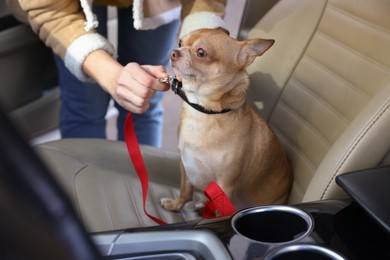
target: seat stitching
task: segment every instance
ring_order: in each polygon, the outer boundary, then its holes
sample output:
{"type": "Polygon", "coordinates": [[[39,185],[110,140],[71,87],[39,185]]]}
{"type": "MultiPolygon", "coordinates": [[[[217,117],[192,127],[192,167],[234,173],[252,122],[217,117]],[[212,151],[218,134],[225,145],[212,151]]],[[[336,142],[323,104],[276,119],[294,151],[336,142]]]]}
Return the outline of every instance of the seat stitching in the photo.
{"type": "Polygon", "coordinates": [[[346,51],[350,52],[359,57],[362,59],[366,60],[371,63],[371,64],[376,66],[377,69],[386,72],[390,68],[385,64],[384,64],[373,58],[354,48],[340,41],[323,31],[318,30],[318,36],[323,38],[334,43],[336,45],[342,48],[346,51]]]}
{"type": "MultiPolygon", "coordinates": [[[[337,118],[341,120],[344,125],[347,126],[350,122],[346,117],[341,114],[341,112],[336,109],[320,96],[315,93],[305,86],[302,82],[295,78],[293,78],[291,83],[294,83],[309,95],[313,97],[313,99],[320,103],[336,116],[337,118]]],[[[281,101],[293,111],[309,125],[318,132],[318,133],[324,140],[327,144],[331,145],[331,142],[325,136],[321,134],[321,132],[310,123],[306,120],[295,110],[289,106],[288,105],[285,101],[281,101]]]]}
{"type": "Polygon", "coordinates": [[[40,145],[40,147],[45,149],[48,150],[55,151],[66,155],[76,160],[81,164],[83,165],[82,167],[77,170],[73,173],[73,179],[72,177],[73,185],[74,189],[73,194],[75,196],[76,200],[73,204],[76,210],[78,210],[80,216],[83,222],[86,223],[85,218],[81,209],[82,208],[79,202],[79,197],[77,192],[76,183],[76,179],[78,174],[88,167],[88,165],[73,156],[72,155],[72,154],[65,151],[61,149],[56,148],[44,145],[40,145]]]}
{"type": "Polygon", "coordinates": [[[313,162],[312,163],[309,159],[302,150],[301,150],[291,142],[289,142],[289,139],[282,133],[276,128],[276,129],[273,128],[279,139],[284,140],[284,143],[289,146],[292,150],[302,158],[312,169],[314,171],[316,168],[313,162]]]}
{"type": "Polygon", "coordinates": [[[126,188],[128,192],[129,198],[133,206],[133,208],[136,214],[137,218],[142,224],[144,226],[146,225],[138,209],[136,201],[134,198],[135,194],[133,192],[127,179],[123,175],[122,178],[123,179],[126,186],[126,188]]]}
{"type": "MultiPolygon", "coordinates": [[[[294,74],[295,71],[297,67],[301,61],[307,50],[314,36],[318,30],[320,24],[322,20],[328,4],[328,0],[326,0],[324,4],[323,10],[321,11],[321,15],[320,15],[314,28],[309,37],[305,47],[303,48],[299,58],[298,57],[294,65],[292,66],[290,74],[286,79],[284,85],[281,89],[282,89],[278,95],[277,101],[281,99],[280,98],[284,91],[288,83],[294,74]]],[[[271,110],[269,117],[270,118],[272,118],[274,112],[276,107],[277,107],[277,103],[276,103],[271,110]]]]}
{"type": "Polygon", "coordinates": [[[360,142],[366,135],[369,131],[388,109],[390,106],[389,98],[385,104],[385,106],[380,109],[380,113],[374,118],[370,120],[369,124],[365,130],[361,132],[359,136],[356,139],[354,143],[351,147],[338,166],[331,179],[328,183],[324,191],[321,196],[321,199],[324,199],[325,195],[327,192],[331,184],[334,180],[337,175],[338,175],[341,168],[360,142]]]}
{"type": "MultiPolygon", "coordinates": [[[[280,133],[277,129],[273,130],[276,132],[279,138],[279,139],[284,140],[284,143],[288,146],[289,146],[291,150],[301,158],[311,170],[312,171],[311,175],[311,179],[313,178],[314,172],[315,172],[317,168],[302,151],[303,150],[298,149],[295,145],[290,142],[287,142],[288,139],[282,134],[278,134],[280,133]]],[[[304,189],[302,184],[297,181],[295,177],[294,179],[294,184],[295,182],[300,189],[301,189],[303,195],[305,193],[302,191],[306,190],[307,187],[304,189]]]]}
{"type": "Polygon", "coordinates": [[[370,95],[360,88],[349,81],[330,67],[326,66],[314,57],[308,54],[303,58],[305,58],[307,62],[311,64],[311,66],[317,67],[322,70],[329,74],[332,78],[336,79],[346,85],[349,89],[353,90],[356,94],[361,96],[367,99],[371,98],[371,95],[370,95]]]}
{"type": "Polygon", "coordinates": [[[80,203],[79,202],[79,198],[78,193],[76,187],[76,179],[78,174],[89,166],[85,165],[83,167],[74,172],[73,179],[73,184],[75,188],[74,191],[74,195],[76,199],[76,204],[77,210],[78,210],[81,217],[84,223],[86,223],[85,219],[82,212],[80,203]]]}
{"type": "Polygon", "coordinates": [[[337,110],[324,99],[320,96],[314,92],[310,89],[305,86],[302,82],[295,78],[291,80],[301,87],[304,92],[313,97],[316,101],[321,103],[322,104],[333,113],[337,115],[338,118],[346,124],[346,125],[350,123],[350,119],[349,121],[345,116],[342,115],[340,111],[337,110]]]}
{"type": "Polygon", "coordinates": [[[331,144],[319,131],[301,116],[292,108],[286,103],[282,100],[279,103],[280,107],[284,109],[288,113],[296,120],[301,122],[301,125],[305,125],[307,127],[317,136],[319,140],[325,144],[325,145],[330,146],[331,144]]]}
{"type": "Polygon", "coordinates": [[[376,28],[374,29],[384,33],[388,33],[390,31],[385,27],[384,27],[377,23],[372,22],[368,20],[355,15],[352,13],[339,7],[334,4],[330,3],[332,4],[329,4],[329,9],[336,12],[341,14],[346,17],[359,23],[363,24],[371,29],[376,28]]]}
{"type": "MultiPolygon", "coordinates": [[[[318,28],[318,33],[322,35],[325,38],[331,39],[336,44],[350,51],[356,55],[368,60],[380,67],[385,70],[390,67],[386,64],[369,56],[363,52],[358,49],[355,49],[354,47],[340,41],[332,36],[328,34],[321,28],[318,28]]],[[[371,26],[368,31],[373,31],[371,32],[380,31],[379,34],[383,34],[387,35],[389,32],[388,30],[382,31],[384,30],[374,30],[371,26]]],[[[365,31],[365,29],[361,29],[363,30],[358,30],[361,31],[365,31]]]]}
{"type": "MultiPolygon", "coordinates": [[[[85,219],[81,209],[83,207],[81,207],[79,198],[76,186],[76,179],[79,174],[85,169],[89,167],[91,165],[85,164],[82,168],[75,172],[73,179],[73,183],[75,188],[75,194],[77,206],[84,223],[87,224],[87,220],[86,222],[85,219]]],[[[103,188],[104,199],[105,199],[109,214],[111,221],[115,229],[115,227],[117,227],[115,220],[112,214],[112,210],[109,205],[110,205],[107,200],[105,192],[103,188]]],[[[99,178],[99,182],[101,185],[101,181],[99,178]]]]}
{"type": "MultiPolygon", "coordinates": [[[[113,211],[111,206],[110,205],[107,194],[104,188],[102,190],[104,196],[103,197],[107,207],[109,214],[110,217],[113,225],[115,229],[118,228],[118,224],[114,216],[114,211],[113,211]]],[[[103,183],[101,182],[101,178],[98,178],[99,183],[101,187],[104,187],[103,183]]]]}
{"type": "Polygon", "coordinates": [[[69,152],[68,152],[65,150],[61,149],[57,147],[48,146],[44,144],[40,144],[39,147],[39,148],[43,148],[48,150],[60,152],[67,155],[68,156],[74,159],[76,159],[80,162],[81,162],[79,158],[75,157],[73,153],[69,152]]]}

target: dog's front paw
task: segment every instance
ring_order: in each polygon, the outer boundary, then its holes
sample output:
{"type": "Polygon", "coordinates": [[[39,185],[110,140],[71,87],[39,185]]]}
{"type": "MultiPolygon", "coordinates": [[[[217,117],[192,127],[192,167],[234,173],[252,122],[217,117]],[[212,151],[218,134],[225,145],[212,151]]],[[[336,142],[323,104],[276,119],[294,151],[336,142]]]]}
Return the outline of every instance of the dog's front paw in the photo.
{"type": "Polygon", "coordinates": [[[179,200],[178,198],[176,199],[166,198],[162,198],[160,201],[162,207],[168,210],[175,211],[179,211],[183,208],[184,204],[184,203],[179,200]]]}
{"type": "Polygon", "coordinates": [[[197,201],[195,204],[195,209],[198,210],[202,210],[205,206],[207,202],[208,201],[206,201],[200,200],[202,201],[197,201]]]}

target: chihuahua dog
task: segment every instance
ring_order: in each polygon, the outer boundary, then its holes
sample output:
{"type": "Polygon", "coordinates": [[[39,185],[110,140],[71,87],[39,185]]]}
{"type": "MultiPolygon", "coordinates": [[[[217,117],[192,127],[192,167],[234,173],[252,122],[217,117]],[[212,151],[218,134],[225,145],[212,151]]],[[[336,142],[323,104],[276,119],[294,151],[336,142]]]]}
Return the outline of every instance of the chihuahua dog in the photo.
{"type": "Polygon", "coordinates": [[[181,159],[180,168],[181,172],[180,195],[176,198],[161,198],[161,203],[164,208],[175,211],[181,210],[185,203],[192,200],[194,187],[203,191],[211,181],[215,181],[227,195],[236,209],[241,209],[249,206],[286,203],[292,181],[292,172],[286,155],[277,137],[266,123],[245,101],[246,91],[249,85],[249,78],[244,69],[253,62],[256,57],[260,56],[273,45],[274,40],[256,39],[241,41],[231,38],[225,29],[201,29],[193,32],[180,39],[179,48],[172,51],[170,63],[178,81],[182,82],[182,90],[185,94],[188,102],[183,104],[179,132],[179,148],[181,159]],[[192,103],[204,110],[203,112],[193,108],[188,103],[192,103]]]}

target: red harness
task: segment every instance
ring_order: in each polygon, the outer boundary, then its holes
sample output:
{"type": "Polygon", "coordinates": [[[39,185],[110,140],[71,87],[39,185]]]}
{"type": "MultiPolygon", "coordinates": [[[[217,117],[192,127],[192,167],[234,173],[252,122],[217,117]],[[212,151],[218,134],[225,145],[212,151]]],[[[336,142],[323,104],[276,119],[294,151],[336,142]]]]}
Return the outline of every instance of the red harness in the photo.
{"type": "MultiPolygon", "coordinates": [[[[127,149],[132,162],[140,180],[142,188],[143,208],[146,215],[154,221],[159,224],[168,224],[160,219],[156,217],[151,215],[147,212],[146,205],[146,199],[148,192],[148,175],[146,169],[139,146],[134,127],[132,115],[133,114],[129,113],[126,120],[124,132],[127,149]]],[[[204,192],[205,195],[209,200],[204,209],[203,218],[210,218],[217,217],[229,216],[235,213],[236,211],[234,207],[224,192],[217,183],[211,182],[204,192]]]]}

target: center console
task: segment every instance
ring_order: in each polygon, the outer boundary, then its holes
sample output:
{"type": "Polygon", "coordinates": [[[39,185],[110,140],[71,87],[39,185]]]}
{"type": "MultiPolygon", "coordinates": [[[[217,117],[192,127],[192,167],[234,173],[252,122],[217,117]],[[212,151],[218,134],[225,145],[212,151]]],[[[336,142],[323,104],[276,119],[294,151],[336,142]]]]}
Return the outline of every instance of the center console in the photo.
{"type": "Polygon", "coordinates": [[[203,220],[145,228],[141,228],[102,233],[91,235],[103,254],[111,259],[219,259],[365,259],[387,259],[390,255],[390,236],[357,205],[351,200],[327,200],[317,202],[301,204],[293,206],[271,206],[251,208],[237,213],[231,217],[203,220]]]}
{"type": "Polygon", "coordinates": [[[255,207],[243,210],[230,217],[207,219],[189,222],[144,228],[140,228],[94,234],[92,238],[103,254],[110,259],[184,259],[218,259],[343,259],[390,259],[390,234],[387,229],[389,213],[389,205],[380,205],[377,201],[389,201],[387,192],[366,192],[373,189],[378,190],[388,183],[389,168],[381,168],[377,179],[378,169],[369,174],[360,172],[354,175],[348,175],[339,182],[353,198],[348,199],[326,200],[289,206],[276,205],[255,207]],[[381,197],[372,198],[375,207],[369,200],[372,195],[381,197]],[[363,179],[370,175],[371,182],[363,179]],[[361,186],[368,186],[362,190],[361,186]],[[378,179],[380,183],[373,181],[378,179]],[[364,198],[362,203],[362,193],[364,198]]]}

